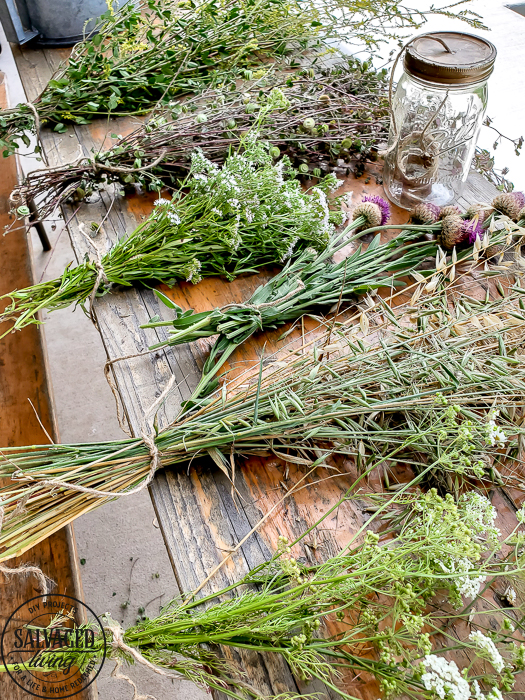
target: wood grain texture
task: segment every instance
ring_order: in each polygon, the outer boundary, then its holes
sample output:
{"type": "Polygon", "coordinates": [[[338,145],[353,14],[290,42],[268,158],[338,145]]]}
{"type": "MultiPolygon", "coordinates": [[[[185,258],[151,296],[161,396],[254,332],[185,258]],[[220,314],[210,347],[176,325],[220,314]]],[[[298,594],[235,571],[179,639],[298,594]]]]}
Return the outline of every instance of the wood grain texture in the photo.
{"type": "MultiPolygon", "coordinates": [[[[279,534],[294,539],[330,509],[348,490],[356,478],[355,466],[350,460],[330,462],[340,473],[321,468],[304,480],[306,468],[274,458],[252,458],[237,464],[235,487],[238,493],[233,497],[230,481],[207,457],[194,460],[189,468],[166,469],[156,476],[150,492],[181,592],[194,590],[227,557],[228,561],[200,593],[208,594],[230,584],[267,559],[275,549],[279,534]],[[263,515],[275,506],[275,511],[232,557],[228,554],[259,522],[263,515]],[[301,489],[283,500],[288,490],[302,479],[301,489]]],[[[156,417],[161,429],[176,418],[181,402],[190,396],[209,348],[209,341],[198,342],[115,363],[113,372],[130,430],[139,435],[144,413],[163,390],[173,373],[177,384],[156,417]]],[[[166,329],[143,329],[139,326],[158,313],[163,318],[172,318],[150,290],[137,288],[123,292],[116,292],[97,300],[94,312],[109,360],[141,352],[167,337],[166,329]]],[[[65,216],[73,216],[69,231],[77,259],[93,254],[78,228],[80,223],[98,222],[107,217],[102,231],[93,240],[99,251],[106,252],[118,238],[129,232],[151,211],[153,195],[139,194],[123,198],[104,193],[96,203],[83,205],[76,214],[66,206],[65,216]]],[[[306,562],[320,561],[338,552],[369,518],[360,500],[346,501],[294,550],[295,557],[306,562]]],[[[44,129],[41,136],[51,165],[74,161],[80,149],[87,156],[93,148],[99,148],[111,133],[126,134],[137,125],[134,119],[114,119],[72,129],[60,136],[44,129]]],[[[228,303],[244,301],[271,273],[267,271],[229,283],[219,279],[207,279],[196,286],[184,283],[165,291],[182,307],[201,311],[228,303]]],[[[277,656],[222,649],[224,655],[237,661],[246,674],[246,679],[264,695],[320,689],[315,683],[307,687],[292,677],[286,664],[277,656]]],[[[36,98],[57,65],[58,51],[35,51],[19,46],[15,55],[29,100],[36,98]]],[[[238,371],[260,361],[263,346],[274,348],[281,331],[261,333],[247,341],[232,357],[228,366],[238,371]]],[[[460,204],[492,200],[496,190],[475,173],[470,178],[460,204]]],[[[345,691],[364,700],[377,700],[378,687],[369,678],[345,679],[345,691]]],[[[372,174],[369,180],[348,178],[343,191],[353,191],[356,202],[363,192],[383,192],[372,174]]],[[[408,220],[407,212],[394,208],[393,221],[402,224],[408,220]]],[[[371,478],[367,486],[372,490],[381,488],[378,480],[371,478]]],[[[300,332],[287,338],[300,347],[300,332]]],[[[314,328],[315,322],[306,319],[306,332],[314,328]]],[[[325,688],[326,697],[335,697],[333,692],[325,688]]],[[[408,475],[399,473],[400,482],[408,475]]],[[[507,504],[507,516],[513,507],[507,504]]]]}
{"type": "MultiPolygon", "coordinates": [[[[0,445],[13,446],[47,442],[47,437],[40,425],[30,402],[32,402],[45,428],[56,442],[58,435],[46,373],[46,363],[39,330],[35,325],[23,333],[10,334],[0,340],[0,445]]],[[[23,564],[34,564],[56,583],[54,592],[67,594],[82,599],[81,581],[72,526],[67,526],[21,556],[9,562],[8,567],[14,568],[23,564]]],[[[31,262],[28,240],[24,236],[0,236],[0,295],[32,283],[31,262]]],[[[0,573],[0,631],[7,619],[17,607],[41,592],[34,577],[6,576],[0,573]]],[[[13,158],[2,159],[0,183],[0,232],[9,222],[9,196],[17,181],[16,164],[13,158]]],[[[6,673],[0,675],[0,697],[4,700],[27,700],[28,694],[16,685],[6,673]]],[[[95,700],[96,687],[78,694],[79,700],[95,700]]],[[[5,85],[0,72],[0,108],[6,105],[5,85]]],[[[6,328],[0,324],[0,335],[6,328]]]]}

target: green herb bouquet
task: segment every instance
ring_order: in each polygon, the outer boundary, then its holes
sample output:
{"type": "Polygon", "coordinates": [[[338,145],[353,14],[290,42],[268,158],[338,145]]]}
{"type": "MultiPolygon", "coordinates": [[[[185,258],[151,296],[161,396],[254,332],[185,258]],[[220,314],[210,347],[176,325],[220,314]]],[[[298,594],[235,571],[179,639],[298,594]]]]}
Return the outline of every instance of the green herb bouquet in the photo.
{"type": "MultiPolygon", "coordinates": [[[[171,100],[173,96],[197,92],[210,85],[234,84],[244,71],[275,61],[282,65],[298,66],[301,58],[308,56],[310,61],[335,52],[334,42],[340,40],[363,42],[371,48],[402,27],[419,27],[429,13],[451,15],[459,3],[439,9],[432,7],[428,13],[405,7],[394,1],[329,0],[318,4],[296,0],[162,0],[142,0],[136,4],[129,2],[115,12],[112,0],[108,0],[109,10],[100,18],[95,35],[78,44],[65,64],[61,66],[35,103],[0,112],[0,145],[5,156],[15,152],[21,140],[29,146],[28,130],[37,130],[42,123],[52,124],[57,132],[65,131],[67,123],[85,124],[95,116],[145,114],[160,102],[171,100]]],[[[473,26],[481,26],[477,14],[464,10],[458,16],[473,26]]]]}
{"type": "Polygon", "coordinates": [[[321,464],[333,454],[347,455],[361,467],[383,469],[386,484],[397,462],[413,467],[416,481],[431,478],[450,492],[463,483],[494,482],[507,463],[509,467],[505,482],[522,489],[518,468],[524,438],[522,398],[525,393],[525,356],[520,353],[524,335],[525,313],[516,302],[524,293],[517,288],[511,298],[471,307],[464,299],[449,311],[441,293],[426,302],[416,323],[411,326],[401,310],[394,315],[387,305],[378,302],[376,323],[373,310],[361,312],[358,324],[334,323],[327,339],[320,338],[311,352],[288,355],[288,359],[272,362],[263,372],[263,363],[224,386],[197,409],[184,408],[178,420],[151,439],[146,436],[110,442],[2,448],[0,464],[0,477],[12,480],[0,489],[0,506],[6,515],[0,537],[0,560],[16,556],[75,518],[120,495],[148,484],[157,468],[186,463],[209,450],[225,471],[231,472],[230,455],[270,454],[286,460],[290,450],[312,455],[312,463],[321,464]],[[365,338],[371,334],[376,338],[371,345],[365,338]]]}
{"type": "MultiPolygon", "coordinates": [[[[382,698],[407,697],[419,700],[442,698],[457,700],[503,700],[501,691],[512,694],[516,678],[525,668],[522,620],[510,609],[496,609],[480,596],[486,588],[503,580],[507,586],[523,574],[525,535],[519,524],[525,520],[525,511],[518,511],[518,526],[505,538],[495,524],[496,510],[485,496],[472,492],[464,493],[456,504],[451,496],[441,498],[434,489],[427,493],[402,494],[380,504],[378,512],[392,524],[387,533],[377,533],[368,525],[359,545],[355,535],[346,550],[322,563],[307,568],[293,557],[294,544],[281,535],[275,556],[233,585],[201,599],[179,597],[164,607],[157,618],[140,620],[136,626],[124,630],[106,614],[104,631],[111,658],[121,664],[137,663],[173,678],[187,678],[205,689],[212,688],[238,700],[261,697],[254,688],[244,682],[241,671],[217,653],[217,645],[281,655],[299,681],[318,680],[337,698],[355,700],[344,680],[358,674],[365,682],[376,681],[382,698]]],[[[69,652],[81,669],[94,657],[101,656],[106,642],[98,631],[93,648],[69,652]]],[[[36,668],[45,670],[47,652],[44,648],[33,657],[36,668]]],[[[272,700],[297,700],[311,695],[287,693],[272,700]]],[[[61,629],[61,615],[57,615],[50,629],[61,629]]],[[[516,599],[516,591],[509,587],[507,595],[516,599]]]]}
{"type": "Polygon", "coordinates": [[[196,283],[204,276],[224,275],[230,280],[239,275],[257,271],[262,265],[281,264],[307,247],[323,251],[335,230],[334,223],[342,223],[343,212],[330,212],[327,194],[336,189],[341,181],[331,174],[304,193],[288,158],[284,157],[275,164],[267,144],[258,140],[256,132],[251,132],[243,141],[244,151],[230,154],[222,168],[209,161],[199,150],[193,152],[190,174],[172,200],[159,199],[151,216],[127,237],[117,242],[112,249],[98,260],[87,261],[74,268],[67,267],[60,278],[15,291],[2,298],[12,300],[0,317],[0,321],[14,320],[14,330],[38,322],[37,314],[40,309],[53,310],[84,302],[93,294],[104,295],[115,285],[131,286],[136,283],[164,282],[171,285],[180,278],[196,283]]]}

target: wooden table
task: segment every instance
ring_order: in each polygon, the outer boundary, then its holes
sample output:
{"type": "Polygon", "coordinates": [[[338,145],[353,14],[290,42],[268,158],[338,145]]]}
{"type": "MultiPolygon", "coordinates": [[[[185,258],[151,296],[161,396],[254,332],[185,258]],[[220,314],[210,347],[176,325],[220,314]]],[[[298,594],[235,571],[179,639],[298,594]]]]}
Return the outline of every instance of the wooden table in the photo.
{"type": "MultiPolygon", "coordinates": [[[[149,489],[180,590],[186,592],[196,589],[225,558],[229,560],[201,591],[202,596],[227,586],[270,557],[275,550],[279,534],[294,539],[314,523],[348,490],[356,476],[354,463],[338,460],[339,473],[321,468],[302,482],[302,488],[282,499],[306,474],[306,465],[272,458],[252,458],[237,465],[235,485],[238,495],[234,497],[228,477],[208,459],[193,460],[191,469],[173,468],[158,473],[149,489]],[[232,557],[231,552],[273,506],[275,511],[232,557]]],[[[139,435],[143,416],[166,386],[173,374],[177,385],[157,415],[159,427],[166,427],[176,416],[181,402],[189,397],[198,380],[209,344],[203,341],[112,364],[126,420],[133,435],[139,435]]],[[[108,359],[139,353],[168,337],[165,329],[143,329],[139,327],[157,313],[164,318],[173,318],[150,290],[136,289],[107,295],[95,302],[95,315],[108,359]]],[[[154,195],[136,195],[116,199],[111,207],[111,197],[105,193],[97,204],[83,205],[75,216],[66,206],[65,217],[72,217],[68,230],[78,260],[94,254],[79,230],[79,224],[106,219],[103,230],[92,241],[102,253],[110,249],[116,239],[131,231],[151,211],[154,195]]],[[[296,558],[314,562],[336,554],[368,517],[357,500],[347,501],[293,551],[296,558]]],[[[126,134],[137,125],[128,118],[71,128],[63,135],[42,131],[43,144],[51,165],[68,163],[100,146],[111,133],[126,134]]],[[[179,305],[199,311],[246,299],[269,273],[229,282],[210,278],[195,286],[183,282],[169,293],[179,305]]],[[[250,683],[264,695],[305,690],[305,684],[293,678],[288,667],[279,656],[223,649],[224,656],[238,660],[250,683]]],[[[39,95],[67,50],[35,50],[15,46],[15,56],[29,101],[39,95]]],[[[245,343],[231,359],[231,365],[245,367],[259,360],[262,345],[273,348],[281,332],[261,334],[245,343]]],[[[491,200],[497,191],[477,174],[471,174],[460,205],[466,208],[470,202],[491,200]]],[[[376,700],[380,694],[375,682],[362,678],[350,679],[347,692],[365,699],[376,700]]],[[[374,184],[349,178],[344,189],[354,192],[355,202],[363,191],[369,192],[374,184]]],[[[504,492],[494,495],[502,516],[510,515],[514,505],[504,492]]],[[[407,211],[394,210],[394,222],[407,221],[407,211]]],[[[381,488],[377,476],[370,479],[370,489],[381,488]]],[[[309,684],[308,692],[322,689],[317,684],[309,684]]],[[[310,320],[305,322],[307,332],[315,325],[310,320]]],[[[336,697],[332,691],[324,688],[327,697],[336,697]]],[[[296,348],[302,340],[296,332],[296,348]]]]}

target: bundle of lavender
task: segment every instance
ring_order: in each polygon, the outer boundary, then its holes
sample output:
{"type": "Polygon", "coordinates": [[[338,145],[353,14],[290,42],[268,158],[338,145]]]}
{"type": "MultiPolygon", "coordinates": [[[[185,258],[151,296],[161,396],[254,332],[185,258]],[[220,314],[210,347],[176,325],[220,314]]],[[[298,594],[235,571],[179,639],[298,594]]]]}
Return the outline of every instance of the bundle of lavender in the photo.
{"type": "Polygon", "coordinates": [[[196,283],[204,276],[225,275],[229,280],[269,264],[281,264],[307,247],[323,251],[335,232],[334,223],[342,223],[343,212],[331,211],[327,197],[341,183],[331,173],[304,193],[287,156],[275,164],[267,144],[258,140],[257,132],[250,132],[242,141],[242,152],[232,153],[221,168],[210,161],[198,150],[193,152],[190,174],[171,201],[159,199],[152,214],[128,236],[118,241],[110,251],[97,260],[87,261],[73,268],[68,266],[61,277],[10,293],[1,298],[11,301],[0,316],[0,321],[15,321],[10,331],[38,322],[37,314],[41,309],[54,310],[74,304],[83,304],[90,298],[108,293],[114,285],[130,286],[136,283],[164,282],[171,285],[179,278],[196,283]]]}
{"type": "Polygon", "coordinates": [[[157,468],[189,462],[195,455],[212,449],[225,470],[230,469],[230,456],[266,452],[279,455],[290,450],[324,450],[326,457],[339,451],[360,461],[381,458],[383,467],[400,461],[411,464],[420,479],[432,475],[445,488],[456,489],[456,481],[492,480],[510,459],[508,483],[520,487],[519,457],[524,429],[521,425],[525,387],[525,357],[520,351],[524,341],[525,315],[517,303],[524,291],[516,287],[511,297],[478,306],[460,298],[450,311],[441,293],[425,302],[414,327],[402,308],[395,313],[377,299],[379,324],[374,324],[373,311],[362,313],[358,325],[339,323],[331,329],[329,345],[321,338],[310,354],[291,355],[262,372],[262,365],[235,381],[237,388],[226,385],[197,410],[186,410],[174,424],[154,436],[99,443],[4,448],[1,452],[0,477],[12,480],[0,489],[0,505],[5,515],[0,540],[0,560],[16,556],[78,516],[115,497],[149,484],[157,468]]]}
{"type": "MultiPolygon", "coordinates": [[[[363,681],[377,683],[382,698],[405,697],[421,700],[438,698],[502,700],[502,692],[512,695],[515,681],[525,668],[523,625],[508,608],[490,609],[480,596],[489,586],[503,579],[507,586],[523,576],[525,534],[520,525],[525,519],[525,511],[518,511],[518,526],[505,538],[495,525],[496,511],[487,498],[473,491],[463,494],[456,505],[451,497],[442,498],[434,492],[398,495],[388,503],[384,498],[375,517],[395,515],[395,525],[388,533],[378,534],[369,525],[360,545],[355,535],[347,549],[315,567],[306,567],[293,558],[292,546],[281,536],[275,557],[231,586],[199,600],[177,598],[167,605],[154,620],[145,618],[125,631],[110,616],[105,617],[105,641],[98,630],[92,646],[69,651],[70,661],[82,670],[94,658],[103,656],[106,645],[117,664],[139,663],[173,679],[186,678],[206,689],[213,689],[238,700],[262,697],[242,679],[242,671],[217,652],[217,645],[281,655],[298,679],[321,681],[331,696],[354,700],[348,679],[358,674],[363,681]]],[[[41,647],[31,661],[39,672],[45,669],[50,652],[41,647]]],[[[294,700],[310,696],[288,693],[267,700],[294,700]]],[[[60,629],[65,620],[58,614],[46,631],[60,629]]]]}

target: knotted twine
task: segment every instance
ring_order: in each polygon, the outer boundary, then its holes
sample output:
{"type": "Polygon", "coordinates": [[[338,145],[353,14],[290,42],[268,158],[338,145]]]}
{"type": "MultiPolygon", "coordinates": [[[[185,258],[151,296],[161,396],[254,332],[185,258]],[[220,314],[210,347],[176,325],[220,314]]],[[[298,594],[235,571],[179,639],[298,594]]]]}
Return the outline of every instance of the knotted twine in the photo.
{"type": "MultiPolygon", "coordinates": [[[[120,651],[132,657],[135,662],[144,667],[162,676],[176,680],[187,680],[185,676],[176,672],[169,672],[155,665],[143,656],[137,649],[126,644],[123,638],[124,634],[124,630],[119,623],[112,619],[108,613],[105,614],[108,624],[103,627],[104,631],[109,631],[112,636],[110,644],[114,652],[120,651]]],[[[115,666],[111,674],[114,678],[128,682],[134,688],[134,694],[132,700],[156,700],[155,696],[139,694],[137,686],[131,678],[120,671],[124,660],[117,654],[115,656],[115,666]]]]}
{"type": "MultiPolygon", "coordinates": [[[[164,390],[151,406],[145,412],[141,427],[141,441],[147,446],[150,456],[150,467],[148,475],[144,481],[129,491],[119,492],[104,491],[97,489],[74,484],[56,479],[48,480],[38,480],[36,485],[25,496],[26,500],[34,492],[39,490],[41,486],[48,486],[52,488],[62,488],[83,493],[89,494],[98,498],[111,498],[134,495],[142,491],[150,485],[154,477],[156,472],[162,465],[161,454],[155,442],[155,432],[149,429],[148,422],[151,415],[156,412],[171,390],[176,377],[172,375],[164,390]]],[[[34,481],[33,477],[24,475],[24,479],[34,481]]],[[[128,445],[124,450],[130,449],[128,445]]]]}
{"type": "MultiPolygon", "coordinates": [[[[112,637],[110,644],[114,652],[120,651],[132,657],[135,662],[161,676],[175,680],[191,680],[186,676],[178,672],[168,671],[154,664],[147,659],[139,652],[137,648],[129,646],[123,639],[124,631],[120,624],[111,618],[108,612],[105,617],[109,623],[103,626],[103,630],[111,633],[112,637]]],[[[139,694],[137,686],[131,678],[120,672],[123,661],[119,655],[115,655],[115,667],[112,672],[111,676],[120,680],[124,680],[130,684],[134,690],[134,694],[132,700],[157,700],[155,696],[139,694]]],[[[235,679],[235,684],[250,691],[253,697],[261,700],[265,700],[265,696],[263,696],[250,684],[240,679],[235,679]]]]}
{"type": "Polygon", "coordinates": [[[102,282],[110,286],[111,283],[106,274],[103,266],[101,253],[91,238],[85,233],[85,225],[81,222],[78,227],[79,231],[95,252],[95,258],[90,261],[94,266],[97,272],[97,276],[92,290],[89,296],[89,303],[90,307],[89,312],[92,321],[98,331],[98,326],[93,311],[96,294],[102,282]]]}

